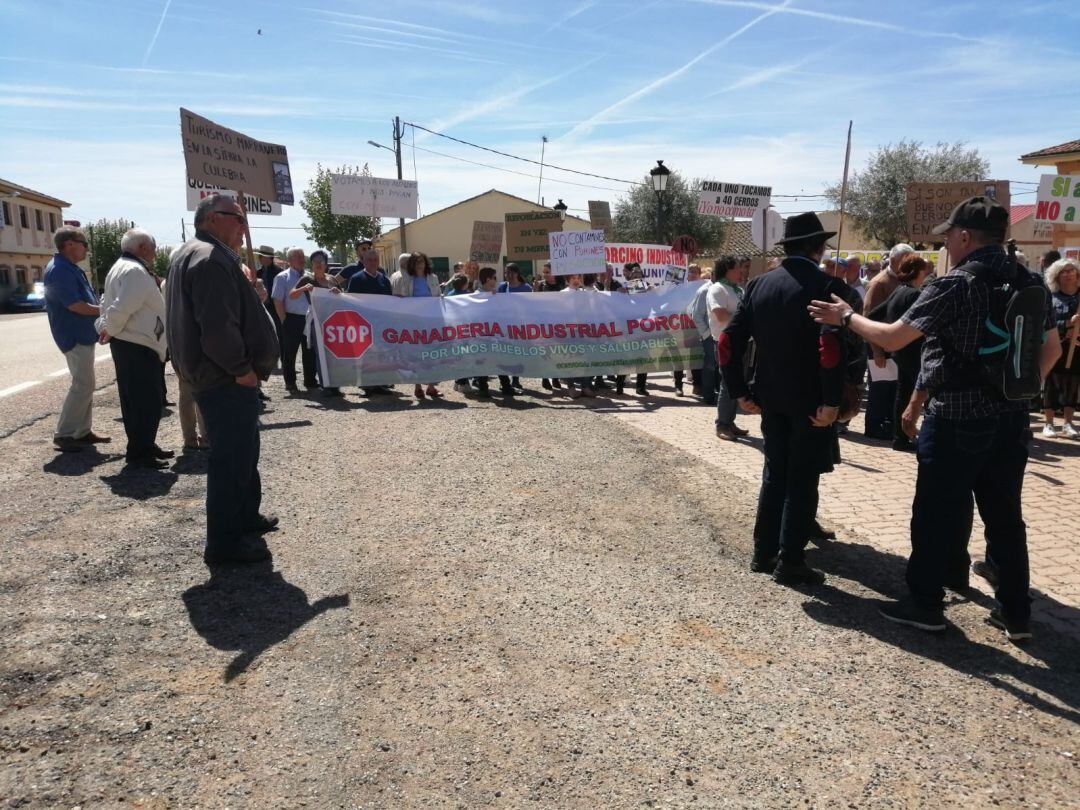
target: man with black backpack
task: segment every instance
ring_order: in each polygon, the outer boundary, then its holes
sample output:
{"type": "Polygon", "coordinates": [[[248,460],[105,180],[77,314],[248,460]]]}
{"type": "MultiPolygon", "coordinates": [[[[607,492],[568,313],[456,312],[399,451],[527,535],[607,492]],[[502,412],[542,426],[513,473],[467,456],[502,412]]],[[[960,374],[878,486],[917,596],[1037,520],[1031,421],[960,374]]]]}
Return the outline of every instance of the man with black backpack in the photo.
{"type": "Polygon", "coordinates": [[[845,302],[814,301],[808,309],[816,322],[846,326],[885,351],[896,351],[925,335],[916,392],[903,417],[905,431],[914,436],[919,410],[926,407],[917,445],[918,473],[911,520],[912,548],[906,576],[910,597],[881,607],[880,613],[889,620],[928,631],[944,631],[944,589],[967,589],[967,549],[976,503],[986,528],[987,554],[1000,571],[995,594],[999,604],[989,619],[1013,641],[1030,638],[1029,572],[1025,525],[1022,518],[1021,493],[1030,437],[1029,402],[1061,352],[1060,339],[1053,325],[1049,295],[1040,277],[1016,262],[1003,248],[1009,212],[993,199],[980,196],[962,202],[934,233],[943,235],[954,268],[945,276],[927,284],[915,304],[897,321],[887,325],[856,315],[845,302]]]}

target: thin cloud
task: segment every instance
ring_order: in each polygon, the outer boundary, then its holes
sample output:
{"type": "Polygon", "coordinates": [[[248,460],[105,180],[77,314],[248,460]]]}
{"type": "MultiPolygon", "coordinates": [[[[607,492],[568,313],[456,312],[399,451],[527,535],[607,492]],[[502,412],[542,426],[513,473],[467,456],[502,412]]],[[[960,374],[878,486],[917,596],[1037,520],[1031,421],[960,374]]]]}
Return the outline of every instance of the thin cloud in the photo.
{"type": "Polygon", "coordinates": [[[543,34],[549,34],[571,20],[587,11],[596,5],[599,0],[586,0],[558,19],[545,30],[543,34]]]}
{"type": "Polygon", "coordinates": [[[642,98],[686,73],[694,66],[722,47],[726,46],[759,23],[783,10],[793,0],[784,0],[783,5],[776,7],[770,6],[768,10],[734,32],[716,43],[677,69],[649,83],[573,127],[560,140],[591,132],[597,125],[606,121],[611,114],[642,98]]]}
{"type": "Polygon", "coordinates": [[[349,44],[366,48],[370,47],[390,50],[411,52],[417,50],[422,50],[437,53],[461,60],[499,65],[504,63],[462,51],[428,46],[410,42],[388,42],[357,36],[341,36],[333,41],[343,44],[349,44]]]}
{"type": "Polygon", "coordinates": [[[342,12],[323,9],[305,7],[300,10],[316,13],[345,20],[352,20],[386,26],[391,26],[395,29],[403,29],[393,32],[405,34],[405,29],[437,36],[443,38],[448,37],[470,39],[481,41],[490,41],[490,38],[432,26],[417,24],[402,20],[342,12]]]}
{"type": "Polygon", "coordinates": [[[405,31],[397,29],[336,20],[327,20],[327,24],[340,28],[390,34],[396,37],[407,37],[456,45],[463,44],[461,40],[449,39],[444,35],[435,35],[409,31],[405,31]]]}
{"type": "Polygon", "coordinates": [[[171,5],[172,0],[166,0],[162,13],[157,26],[145,53],[142,63],[144,68],[156,44],[158,38],[171,5]]]}
{"type": "Polygon", "coordinates": [[[893,32],[937,38],[943,38],[983,44],[996,44],[991,40],[968,36],[951,32],[941,32],[923,28],[910,28],[897,24],[882,21],[793,7],[786,2],[779,6],[757,0],[686,0],[690,2],[714,6],[762,10],[769,10],[786,14],[893,32]]]}
{"type": "Polygon", "coordinates": [[[813,60],[815,56],[811,56],[797,62],[769,67],[755,73],[750,74],[714,92],[708,94],[703,98],[710,98],[730,92],[760,85],[782,75],[798,70],[813,60]]]}

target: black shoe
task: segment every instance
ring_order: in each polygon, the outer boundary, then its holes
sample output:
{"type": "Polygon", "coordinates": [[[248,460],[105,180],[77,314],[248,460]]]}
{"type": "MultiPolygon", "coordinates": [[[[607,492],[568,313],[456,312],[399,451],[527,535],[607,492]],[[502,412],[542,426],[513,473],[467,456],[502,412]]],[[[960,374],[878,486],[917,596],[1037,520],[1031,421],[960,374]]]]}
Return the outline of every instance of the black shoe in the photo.
{"type": "Polygon", "coordinates": [[[175,458],[175,451],[163,449],[155,445],[153,452],[153,457],[160,460],[175,458]]]}
{"type": "Polygon", "coordinates": [[[56,437],[54,440],[54,445],[57,450],[64,453],[79,452],[83,450],[86,444],[78,441],[71,437],[56,437]]]}
{"type": "Polygon", "coordinates": [[[268,395],[260,388],[259,391],[259,399],[264,402],[269,402],[272,398],[268,395]]]}
{"type": "Polygon", "coordinates": [[[145,456],[125,460],[128,467],[134,467],[142,469],[155,470],[162,470],[168,468],[168,463],[152,456],[145,456]]]}
{"type": "Polygon", "coordinates": [[[512,377],[511,382],[512,386],[519,391],[525,391],[524,387],[521,383],[519,377],[514,376],[516,377],[512,377]]]}
{"type": "Polygon", "coordinates": [[[892,449],[896,451],[905,452],[916,452],[916,447],[915,443],[907,439],[894,438],[892,442],[892,449]]]}
{"type": "Polygon", "coordinates": [[[675,386],[674,391],[676,397],[683,397],[684,395],[683,387],[681,386],[675,386]]]}
{"type": "Polygon", "coordinates": [[[266,547],[246,543],[238,548],[222,551],[210,551],[209,549],[204,552],[204,562],[208,565],[239,565],[256,563],[271,559],[272,555],[266,547]]]}
{"type": "Polygon", "coordinates": [[[643,396],[647,396],[648,392],[646,386],[642,385],[643,386],[635,386],[635,390],[638,395],[643,396]]]}
{"type": "Polygon", "coordinates": [[[734,424],[733,422],[730,426],[731,429],[737,436],[742,437],[749,435],[749,431],[741,428],[734,424]]]}
{"type": "Polygon", "coordinates": [[[920,606],[909,599],[903,600],[879,606],[880,615],[893,622],[912,627],[928,632],[943,632],[946,628],[946,623],[943,611],[928,609],[920,606]]]}
{"type": "Polygon", "coordinates": [[[778,555],[774,554],[770,555],[760,555],[755,553],[751,561],[750,570],[755,573],[761,573],[772,574],[777,566],[778,560],[778,555]]]}
{"type": "Polygon", "coordinates": [[[620,396],[624,394],[624,383],[620,381],[617,381],[615,386],[616,394],[620,396]]]}
{"type": "Polygon", "coordinates": [[[561,381],[559,379],[553,378],[551,381],[552,388],[560,390],[563,388],[561,381]]]}
{"type": "Polygon", "coordinates": [[[268,516],[260,514],[253,524],[246,530],[253,533],[265,533],[277,528],[280,522],[278,516],[268,516]]]}
{"type": "Polygon", "coordinates": [[[325,398],[329,398],[342,397],[343,395],[340,388],[334,387],[327,387],[322,389],[322,396],[325,398]]]}
{"type": "Polygon", "coordinates": [[[476,390],[476,396],[483,398],[490,398],[491,396],[490,388],[486,386],[482,387],[478,387],[476,390]]]}
{"type": "Polygon", "coordinates": [[[836,540],[836,533],[825,529],[815,520],[810,532],[807,538],[808,542],[816,546],[820,547],[826,542],[836,540]]]}
{"type": "Polygon", "coordinates": [[[962,574],[957,575],[956,577],[944,583],[944,587],[948,590],[961,595],[967,594],[970,588],[970,579],[966,568],[962,574]]]}
{"type": "Polygon", "coordinates": [[[295,382],[289,383],[288,382],[285,384],[285,388],[288,392],[293,393],[298,392],[298,387],[295,382]]]}
{"type": "Polygon", "coordinates": [[[501,386],[500,390],[503,395],[507,397],[514,397],[517,393],[512,386],[501,386]]]}
{"type": "Polygon", "coordinates": [[[320,387],[317,381],[313,381],[309,382],[305,381],[304,384],[304,388],[309,390],[318,388],[320,387]]]}
{"type": "Polygon", "coordinates": [[[546,378],[542,378],[541,384],[543,389],[548,391],[552,390],[552,384],[550,380],[546,378]]]}
{"type": "Polygon", "coordinates": [[[998,585],[998,576],[996,567],[988,561],[976,561],[971,564],[971,571],[985,580],[990,586],[996,590],[998,585]]]}
{"type": "Polygon", "coordinates": [[[779,560],[773,573],[774,580],[779,584],[790,585],[804,584],[809,585],[822,585],[826,580],[825,575],[821,572],[808,566],[804,562],[796,564],[786,563],[782,560],[779,560]]]}
{"type": "Polygon", "coordinates": [[[1009,641],[1015,642],[1028,640],[1032,638],[1032,634],[1029,620],[1018,621],[1005,618],[1002,612],[999,608],[995,608],[990,613],[988,619],[989,623],[998,628],[1005,631],[1006,636],[1009,641]]]}

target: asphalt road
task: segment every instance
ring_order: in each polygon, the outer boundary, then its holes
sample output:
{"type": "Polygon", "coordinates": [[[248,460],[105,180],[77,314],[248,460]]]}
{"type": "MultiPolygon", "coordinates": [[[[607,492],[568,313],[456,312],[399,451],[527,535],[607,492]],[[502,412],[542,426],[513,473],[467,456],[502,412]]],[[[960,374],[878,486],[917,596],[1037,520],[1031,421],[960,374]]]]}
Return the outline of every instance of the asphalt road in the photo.
{"type": "MultiPolygon", "coordinates": [[[[49,417],[57,413],[67,388],[68,374],[65,358],[52,340],[46,314],[42,313],[0,314],[0,437],[9,435],[11,431],[30,422],[49,417]]],[[[108,346],[99,346],[97,371],[99,388],[112,383],[114,376],[108,346]]]]}

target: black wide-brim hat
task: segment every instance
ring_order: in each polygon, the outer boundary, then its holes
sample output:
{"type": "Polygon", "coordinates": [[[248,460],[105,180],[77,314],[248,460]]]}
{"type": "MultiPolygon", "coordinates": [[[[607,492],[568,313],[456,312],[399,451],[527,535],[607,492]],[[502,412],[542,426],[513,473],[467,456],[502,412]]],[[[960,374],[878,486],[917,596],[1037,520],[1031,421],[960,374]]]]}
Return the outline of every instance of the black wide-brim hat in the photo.
{"type": "Polygon", "coordinates": [[[788,218],[785,223],[784,237],[776,242],[779,244],[784,244],[805,239],[817,237],[830,238],[836,235],[836,231],[827,231],[824,227],[816,213],[811,211],[788,218]]]}

